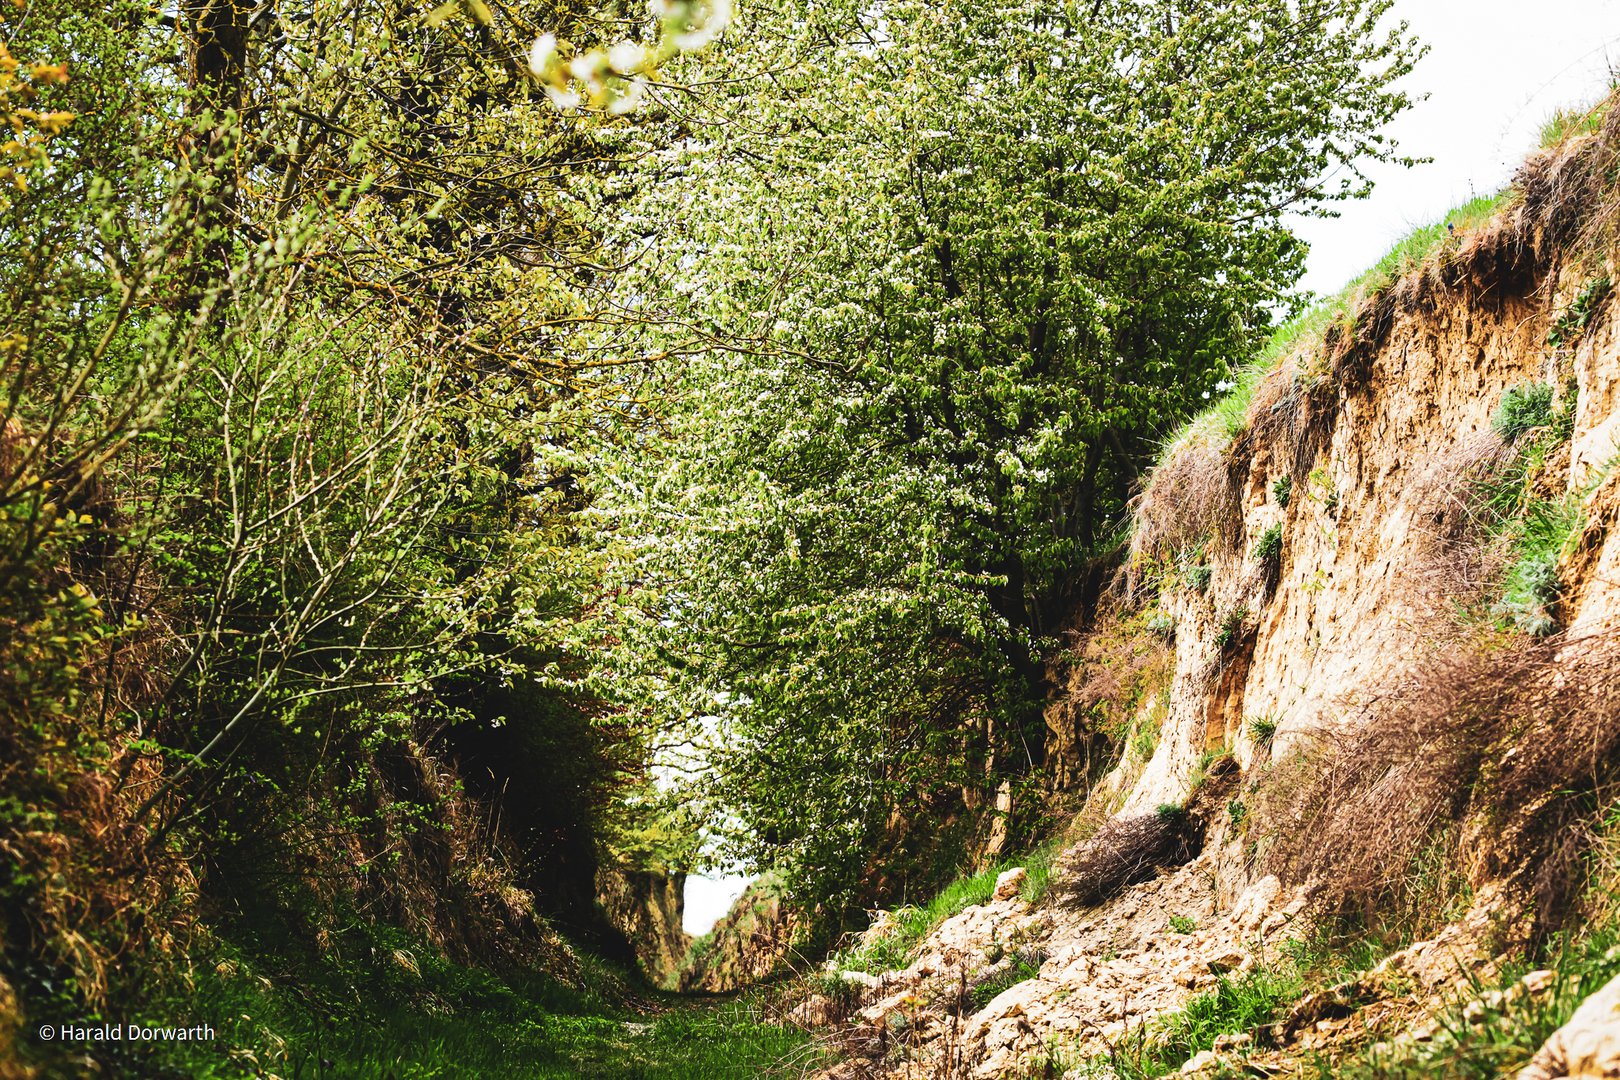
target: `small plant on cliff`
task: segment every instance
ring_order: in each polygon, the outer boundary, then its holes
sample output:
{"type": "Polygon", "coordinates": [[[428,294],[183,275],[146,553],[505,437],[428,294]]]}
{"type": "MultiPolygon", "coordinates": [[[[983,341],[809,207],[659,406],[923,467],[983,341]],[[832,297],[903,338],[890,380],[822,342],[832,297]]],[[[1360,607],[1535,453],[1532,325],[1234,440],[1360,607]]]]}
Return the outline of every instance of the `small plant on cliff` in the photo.
{"type": "Polygon", "coordinates": [[[1292,477],[1284,475],[1279,477],[1274,481],[1271,489],[1273,496],[1280,507],[1287,508],[1291,500],[1292,488],[1292,477]]]}
{"type": "Polygon", "coordinates": [[[1325,511],[1331,515],[1337,512],[1340,500],[1340,495],[1330,473],[1324,467],[1317,467],[1312,470],[1307,479],[1306,493],[1309,498],[1320,503],[1325,511]]]}
{"type": "Polygon", "coordinates": [[[1247,817],[1247,806],[1240,800],[1235,798],[1228,801],[1227,807],[1231,823],[1234,828],[1240,827],[1247,817]]]}
{"type": "Polygon", "coordinates": [[[1242,636],[1244,625],[1250,613],[1246,605],[1240,605],[1225,614],[1221,620],[1216,637],[1216,645],[1220,651],[1225,652],[1235,646],[1242,636]]]}
{"type": "Polygon", "coordinates": [[[1172,932],[1180,934],[1190,934],[1198,928],[1195,920],[1189,917],[1180,915],[1172,915],[1169,919],[1169,927],[1172,932]]]}
{"type": "Polygon", "coordinates": [[[1255,746],[1260,749],[1269,749],[1273,743],[1278,724],[1274,716],[1256,716],[1249,719],[1247,723],[1248,732],[1255,746]]]}
{"type": "Polygon", "coordinates": [[[1498,408],[1492,417],[1491,424],[1494,431],[1506,442],[1512,443],[1528,431],[1552,425],[1554,417],[1552,384],[1545,382],[1527,382],[1515,385],[1506,391],[1498,408]]]}
{"type": "Polygon", "coordinates": [[[1547,336],[1547,344],[1556,350],[1571,345],[1579,339],[1589,325],[1593,315],[1612,290],[1612,281],[1606,274],[1590,281],[1572,304],[1555,321],[1547,336]]]}
{"type": "Polygon", "coordinates": [[[1529,502],[1515,528],[1519,557],[1506,573],[1501,600],[1492,609],[1493,614],[1508,624],[1534,636],[1545,636],[1556,631],[1559,626],[1555,611],[1560,592],[1558,564],[1585,527],[1582,493],[1575,493],[1558,502],[1536,499],[1529,502]]]}
{"type": "Polygon", "coordinates": [[[1280,564],[1283,544],[1283,526],[1279,521],[1266,529],[1256,543],[1251,553],[1254,561],[1262,565],[1274,567],[1280,564]]]}

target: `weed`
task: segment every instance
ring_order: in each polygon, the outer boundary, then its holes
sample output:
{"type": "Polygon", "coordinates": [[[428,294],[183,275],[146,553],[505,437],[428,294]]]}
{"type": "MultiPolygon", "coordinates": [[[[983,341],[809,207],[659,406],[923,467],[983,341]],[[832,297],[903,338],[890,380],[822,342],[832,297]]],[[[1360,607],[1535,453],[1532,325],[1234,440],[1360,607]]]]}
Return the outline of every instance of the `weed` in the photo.
{"type": "Polygon", "coordinates": [[[1312,469],[1307,479],[1307,494],[1309,498],[1320,503],[1325,511],[1331,515],[1337,512],[1340,500],[1339,493],[1330,473],[1324,467],[1317,467],[1312,469]]]}
{"type": "Polygon", "coordinates": [[[1612,290],[1612,281],[1606,274],[1590,281],[1569,308],[1560,314],[1548,332],[1547,342],[1550,347],[1557,349],[1571,345],[1579,339],[1588,326],[1593,315],[1612,290]]]}
{"type": "Polygon", "coordinates": [[[1135,731],[1130,740],[1130,752],[1137,760],[1145,762],[1150,760],[1157,746],[1160,730],[1159,725],[1151,723],[1142,723],[1135,731]]]}
{"type": "Polygon", "coordinates": [[[1241,639],[1245,623],[1250,613],[1246,605],[1240,605],[1225,614],[1221,619],[1216,637],[1216,644],[1221,653],[1230,650],[1241,639]]]}
{"type": "Polygon", "coordinates": [[[1551,426],[1553,419],[1553,386],[1547,382],[1528,382],[1515,385],[1507,390],[1491,421],[1492,429],[1506,442],[1511,443],[1527,432],[1537,428],[1551,426]]]}
{"type": "Polygon", "coordinates": [[[1180,934],[1190,934],[1198,928],[1195,920],[1189,917],[1180,915],[1172,915],[1169,919],[1169,926],[1172,932],[1180,934]]]}
{"type": "Polygon", "coordinates": [[[1039,950],[1014,950],[1006,964],[972,988],[970,995],[975,1013],[1012,986],[1037,977],[1046,958],[1045,953],[1039,950]]]}
{"type": "Polygon", "coordinates": [[[1240,827],[1247,816],[1247,808],[1241,800],[1235,798],[1228,801],[1227,808],[1231,823],[1234,828],[1240,827]]]}
{"type": "Polygon", "coordinates": [[[1270,715],[1251,717],[1247,723],[1248,732],[1255,746],[1261,749],[1269,749],[1273,742],[1278,726],[1276,718],[1270,715]]]}
{"type": "Polygon", "coordinates": [[[1280,507],[1287,508],[1291,500],[1293,482],[1291,477],[1286,474],[1277,478],[1273,483],[1271,490],[1274,498],[1280,507]]]}
{"type": "Polygon", "coordinates": [[[1283,544],[1283,525],[1279,522],[1268,527],[1256,543],[1251,554],[1255,562],[1274,567],[1280,563],[1283,544]]]}

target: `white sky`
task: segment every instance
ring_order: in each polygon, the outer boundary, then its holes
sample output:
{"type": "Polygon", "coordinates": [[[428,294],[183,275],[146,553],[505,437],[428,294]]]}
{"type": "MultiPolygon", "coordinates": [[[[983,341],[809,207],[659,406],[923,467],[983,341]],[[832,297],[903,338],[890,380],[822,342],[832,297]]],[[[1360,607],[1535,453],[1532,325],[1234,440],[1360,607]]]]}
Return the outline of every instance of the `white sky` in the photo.
{"type": "Polygon", "coordinates": [[[707,933],[718,919],[726,913],[751,879],[738,876],[728,876],[713,878],[695,874],[687,876],[684,894],[683,927],[687,933],[697,936],[707,933]]]}
{"type": "MultiPolygon", "coordinates": [[[[1407,155],[1435,159],[1414,169],[1380,168],[1370,174],[1379,183],[1370,199],[1342,205],[1340,218],[1300,220],[1296,229],[1313,245],[1302,287],[1328,296],[1368,268],[1413,228],[1440,220],[1453,207],[1504,186],[1538,139],[1542,123],[1560,108],[1595,100],[1606,86],[1611,71],[1620,71],[1620,0],[1396,0],[1394,15],[1407,20],[1431,50],[1408,80],[1410,93],[1430,95],[1389,127],[1407,155]]],[[[713,879],[692,874],[686,881],[684,927],[691,934],[706,933],[742,891],[748,879],[728,876],[713,879]]]]}
{"type": "Polygon", "coordinates": [[[1527,152],[1537,144],[1541,124],[1561,107],[1597,99],[1612,68],[1620,70],[1620,0],[1396,0],[1392,14],[1407,21],[1431,50],[1408,79],[1407,90],[1430,95],[1389,127],[1406,154],[1435,160],[1411,170],[1384,167],[1370,173],[1379,184],[1369,200],[1342,205],[1341,218],[1300,221],[1297,231],[1313,245],[1303,287],[1326,296],[1374,264],[1412,228],[1438,221],[1454,206],[1504,187],[1527,152]]]}

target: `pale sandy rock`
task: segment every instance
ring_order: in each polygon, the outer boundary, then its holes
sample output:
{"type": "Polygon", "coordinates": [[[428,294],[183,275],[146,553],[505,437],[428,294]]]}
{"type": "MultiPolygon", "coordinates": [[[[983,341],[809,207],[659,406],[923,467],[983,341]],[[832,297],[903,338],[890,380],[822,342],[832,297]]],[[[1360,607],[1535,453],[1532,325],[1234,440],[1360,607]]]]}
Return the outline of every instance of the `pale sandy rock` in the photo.
{"type": "Polygon", "coordinates": [[[1027,871],[1022,867],[1015,867],[1004,872],[997,877],[992,895],[992,901],[1001,901],[1014,899],[1018,897],[1027,878],[1027,871]]]}
{"type": "Polygon", "coordinates": [[[1214,1066],[1219,1058],[1211,1049],[1200,1052],[1188,1060],[1182,1067],[1180,1071],[1184,1076],[1202,1072],[1214,1066]]]}
{"type": "Polygon", "coordinates": [[[1230,920],[1241,929],[1252,933],[1258,928],[1282,889],[1281,881],[1274,876],[1268,875],[1251,884],[1239,898],[1230,915],[1230,920]]]}
{"type": "Polygon", "coordinates": [[[882,981],[881,977],[864,972],[852,970],[839,970],[834,973],[834,977],[842,981],[868,990],[878,987],[882,981]]]}
{"type": "Polygon", "coordinates": [[[1521,978],[1520,984],[1526,992],[1533,995],[1542,993],[1553,985],[1557,978],[1553,970],[1541,969],[1527,973],[1521,978]]]}
{"type": "Polygon", "coordinates": [[[1620,976],[1586,999],[1568,1022],[1551,1036],[1525,1069],[1518,1074],[1518,1080],[1561,1080],[1565,1078],[1620,1078],[1620,976]]]}

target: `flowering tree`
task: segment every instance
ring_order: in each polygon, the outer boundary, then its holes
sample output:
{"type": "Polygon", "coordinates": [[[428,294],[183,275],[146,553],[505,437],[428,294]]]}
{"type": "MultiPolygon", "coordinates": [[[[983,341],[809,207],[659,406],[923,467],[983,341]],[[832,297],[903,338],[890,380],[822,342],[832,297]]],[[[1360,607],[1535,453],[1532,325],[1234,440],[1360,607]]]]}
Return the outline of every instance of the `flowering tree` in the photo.
{"type": "Polygon", "coordinates": [[[672,310],[660,342],[684,358],[658,390],[668,434],[661,452],[628,463],[609,490],[627,581],[640,589],[638,667],[674,715],[720,717],[723,791],[750,827],[742,848],[761,862],[785,857],[819,896],[849,895],[872,854],[922,805],[948,806],[1037,773],[1043,756],[1039,644],[1069,613],[1085,565],[1111,548],[1124,504],[1158,437],[1251,351],[1301,271],[1304,249],[1284,218],[1366,192],[1360,162],[1396,159],[1378,129],[1409,103],[1392,85],[1419,53],[1403,26],[1380,30],[1390,0],[1268,0],[1244,5],[1164,0],[988,5],[948,2],[750,10],[687,82],[708,90],[659,102],[673,135],[648,166],[654,185],[626,232],[649,243],[635,291],[672,310]]]}

